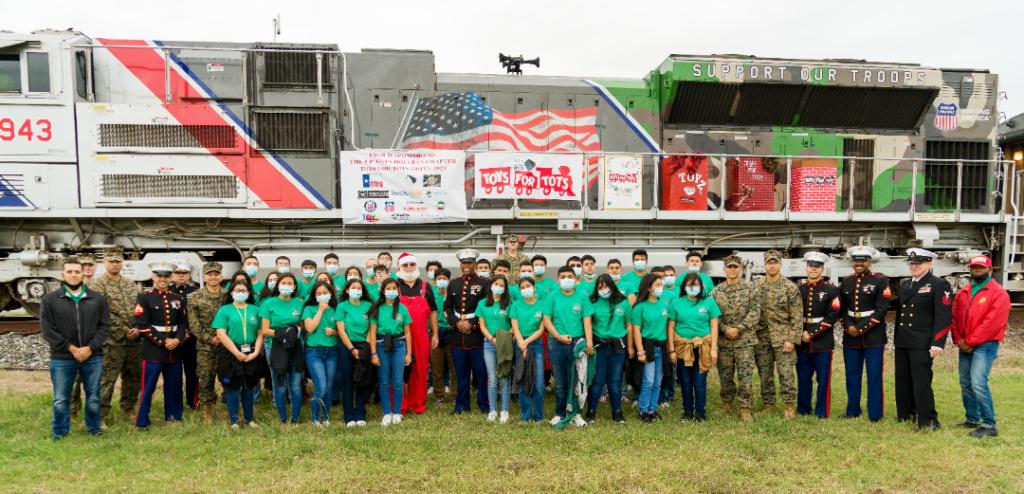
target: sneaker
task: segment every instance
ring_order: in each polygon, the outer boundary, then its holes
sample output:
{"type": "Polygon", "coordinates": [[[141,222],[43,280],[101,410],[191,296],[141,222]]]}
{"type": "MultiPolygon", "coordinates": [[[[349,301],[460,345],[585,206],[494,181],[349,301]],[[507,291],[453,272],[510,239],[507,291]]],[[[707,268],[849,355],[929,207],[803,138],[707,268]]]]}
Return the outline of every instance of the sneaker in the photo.
{"type": "Polygon", "coordinates": [[[554,426],[558,424],[558,423],[562,421],[563,417],[556,415],[549,421],[550,425],[554,426]]]}
{"type": "Polygon", "coordinates": [[[101,437],[104,435],[104,431],[102,429],[93,432],[89,432],[89,435],[93,437],[101,437]]]}
{"type": "Polygon", "coordinates": [[[321,427],[322,425],[320,421],[318,421],[315,420],[311,422],[314,427],[321,427]]]}
{"type": "Polygon", "coordinates": [[[613,412],[612,414],[612,418],[613,422],[621,424],[625,424],[624,414],[620,411],[618,412],[613,412]]]}
{"type": "Polygon", "coordinates": [[[330,426],[330,424],[329,420],[325,420],[322,422],[322,426],[325,427],[325,428],[330,426]]]}
{"type": "Polygon", "coordinates": [[[102,430],[104,431],[108,429],[108,426],[105,420],[101,420],[100,425],[100,430],[102,430]]]}
{"type": "Polygon", "coordinates": [[[392,416],[389,414],[385,414],[382,419],[381,424],[382,427],[386,427],[392,424],[392,416]]]}
{"type": "Polygon", "coordinates": [[[681,420],[686,421],[694,420],[694,413],[690,411],[685,411],[682,415],[681,420]]]}
{"type": "Polygon", "coordinates": [[[578,414],[574,416],[572,420],[572,424],[577,427],[585,427],[587,424],[586,420],[581,416],[578,414]]]}
{"type": "Polygon", "coordinates": [[[493,411],[490,411],[487,415],[486,420],[489,422],[494,422],[497,418],[497,412],[493,411]]]}
{"type": "Polygon", "coordinates": [[[259,427],[256,422],[252,421],[249,421],[248,423],[248,427],[251,428],[257,428],[259,427]]]}
{"type": "Polygon", "coordinates": [[[355,427],[357,424],[357,422],[355,421],[349,421],[346,423],[346,427],[355,427]]]}
{"type": "Polygon", "coordinates": [[[238,423],[232,423],[230,427],[234,430],[238,430],[240,427],[238,423]]]}
{"type": "Polygon", "coordinates": [[[366,421],[362,420],[358,421],[356,421],[356,426],[361,427],[363,427],[367,425],[366,421]]]}
{"type": "Polygon", "coordinates": [[[656,411],[651,413],[652,417],[652,421],[655,420],[661,420],[663,419],[661,415],[656,411]]]}
{"type": "Polygon", "coordinates": [[[402,421],[402,415],[400,414],[393,414],[391,420],[394,425],[400,424],[402,421]]]}
{"type": "Polygon", "coordinates": [[[432,395],[434,391],[434,387],[433,386],[429,386],[427,391],[427,395],[432,395]]]}
{"type": "Polygon", "coordinates": [[[499,419],[500,423],[504,424],[508,422],[509,418],[509,414],[507,411],[504,411],[500,412],[500,417],[499,419]]]}
{"type": "Polygon", "coordinates": [[[606,394],[602,394],[599,399],[599,402],[602,403],[606,403],[608,400],[608,395],[606,394]]]}
{"type": "Polygon", "coordinates": [[[994,437],[999,436],[996,427],[990,427],[980,426],[973,431],[969,433],[969,436],[974,437],[994,437]]]}
{"type": "Polygon", "coordinates": [[[973,429],[971,430],[981,427],[981,424],[979,423],[969,421],[965,421],[959,424],[957,424],[957,427],[964,428],[973,429]]]}
{"type": "Polygon", "coordinates": [[[450,386],[445,386],[445,392],[446,394],[450,393],[450,386]]]}
{"type": "Polygon", "coordinates": [[[589,422],[595,420],[596,418],[596,412],[595,410],[587,409],[585,415],[585,420],[589,422]]]}
{"type": "Polygon", "coordinates": [[[659,405],[659,407],[664,409],[668,409],[671,407],[671,403],[669,402],[664,402],[659,405]]]}

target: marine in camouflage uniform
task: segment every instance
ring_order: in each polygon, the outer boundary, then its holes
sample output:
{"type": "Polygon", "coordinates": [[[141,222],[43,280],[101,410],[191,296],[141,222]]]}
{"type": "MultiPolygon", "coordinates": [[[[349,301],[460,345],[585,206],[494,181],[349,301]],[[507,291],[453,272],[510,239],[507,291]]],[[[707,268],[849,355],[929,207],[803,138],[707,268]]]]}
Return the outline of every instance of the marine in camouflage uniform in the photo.
{"type": "MultiPolygon", "coordinates": [[[[93,282],[91,289],[103,295],[108,301],[111,323],[111,334],[104,344],[103,367],[101,378],[101,417],[105,419],[111,408],[112,397],[117,379],[121,378],[120,408],[128,417],[134,413],[140,390],[141,376],[140,347],[141,341],[137,335],[133,338],[128,339],[128,332],[136,327],[133,310],[139,291],[137,284],[121,275],[116,280],[108,273],[104,273],[93,282]]],[[[121,251],[111,250],[104,253],[104,261],[116,263],[124,262],[121,251]]]]}
{"type": "Polygon", "coordinates": [[[515,234],[508,234],[506,237],[506,247],[504,252],[496,257],[491,264],[492,272],[496,265],[497,261],[502,260],[508,261],[510,265],[509,282],[509,286],[517,285],[519,280],[520,265],[531,263],[530,258],[518,251],[521,244],[519,236],[515,234]],[[515,249],[516,255],[509,254],[511,249],[515,249]]]}
{"type": "MultiPolygon", "coordinates": [[[[197,290],[188,295],[187,299],[189,326],[196,340],[198,387],[198,405],[203,409],[204,415],[212,417],[212,410],[217,401],[215,385],[217,377],[217,353],[219,345],[216,332],[211,326],[217,312],[224,304],[226,291],[218,284],[213,286],[217,292],[211,292],[208,286],[197,290]]],[[[222,273],[222,264],[216,262],[208,262],[203,267],[203,274],[222,273]]]]}
{"type": "MultiPolygon", "coordinates": [[[[795,347],[800,344],[803,326],[802,321],[802,302],[798,287],[791,281],[779,275],[778,280],[768,281],[767,277],[757,281],[756,286],[760,303],[760,320],[757,331],[757,344],[755,348],[755,357],[761,385],[762,401],[766,408],[775,407],[775,373],[779,374],[780,396],[785,408],[786,418],[792,418],[795,414],[795,404],[797,400],[796,385],[796,358],[795,347]]],[[[781,263],[782,254],[774,249],[764,253],[765,263],[781,263]]]]}
{"type": "MultiPolygon", "coordinates": [[[[719,325],[719,349],[718,368],[721,385],[720,395],[727,412],[732,410],[732,403],[734,399],[738,401],[741,417],[745,420],[749,420],[753,393],[753,375],[755,364],[754,348],[756,343],[756,331],[760,318],[760,310],[755,286],[751,282],[741,279],[732,284],[728,279],[721,283],[712,291],[711,296],[720,307],[722,314],[719,325]],[[726,329],[735,327],[740,331],[737,339],[731,340],[726,337],[726,329]]],[[[723,260],[728,269],[742,269],[742,260],[736,256],[728,256],[723,260]]]]}

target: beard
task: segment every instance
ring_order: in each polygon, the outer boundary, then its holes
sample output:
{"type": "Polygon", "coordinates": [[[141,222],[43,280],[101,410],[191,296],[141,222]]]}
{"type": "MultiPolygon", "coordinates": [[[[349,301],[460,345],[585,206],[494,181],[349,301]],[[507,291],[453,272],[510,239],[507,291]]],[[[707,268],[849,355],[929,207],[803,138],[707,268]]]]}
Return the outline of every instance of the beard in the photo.
{"type": "Polygon", "coordinates": [[[412,282],[420,277],[420,272],[418,268],[416,270],[412,271],[399,270],[398,275],[400,279],[406,282],[412,282]]]}

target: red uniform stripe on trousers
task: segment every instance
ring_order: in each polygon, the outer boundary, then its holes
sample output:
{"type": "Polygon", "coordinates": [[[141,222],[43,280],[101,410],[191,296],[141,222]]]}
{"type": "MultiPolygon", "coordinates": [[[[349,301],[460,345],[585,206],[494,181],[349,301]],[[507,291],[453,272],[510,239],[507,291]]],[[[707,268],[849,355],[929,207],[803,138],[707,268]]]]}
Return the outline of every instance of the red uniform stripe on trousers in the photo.
{"type": "Polygon", "coordinates": [[[832,366],[833,354],[830,350],[829,355],[829,364],[828,375],[826,381],[826,387],[827,385],[826,394],[826,414],[825,416],[826,418],[830,416],[831,390],[832,366]]]}
{"type": "Polygon", "coordinates": [[[146,361],[142,359],[141,376],[141,380],[140,389],[137,408],[135,416],[134,423],[137,427],[138,423],[139,412],[143,402],[143,398],[145,391],[146,367],[146,361]]]}

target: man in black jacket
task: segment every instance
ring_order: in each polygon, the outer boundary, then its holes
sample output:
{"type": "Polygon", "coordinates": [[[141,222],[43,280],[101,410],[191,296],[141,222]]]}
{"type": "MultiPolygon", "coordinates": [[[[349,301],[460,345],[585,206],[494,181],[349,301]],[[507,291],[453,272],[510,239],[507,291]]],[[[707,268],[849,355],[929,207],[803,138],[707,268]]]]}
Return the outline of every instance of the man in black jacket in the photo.
{"type": "Polygon", "coordinates": [[[932,260],[937,256],[933,253],[919,248],[912,248],[907,251],[909,267],[912,279],[901,282],[898,302],[896,306],[895,343],[895,393],[898,421],[917,419],[917,431],[939,428],[932,387],[932,362],[942,351],[952,323],[952,301],[953,293],[949,283],[931,273],[932,260]]]}
{"type": "Polygon", "coordinates": [[[54,389],[52,431],[52,436],[55,441],[67,435],[70,430],[69,400],[76,377],[81,376],[86,396],[86,408],[85,421],[89,434],[101,435],[100,418],[100,379],[102,372],[102,347],[110,332],[111,322],[106,298],[90,290],[83,285],[84,273],[80,262],[72,258],[65,261],[62,267],[63,285],[43,298],[41,305],[40,319],[41,335],[50,344],[51,358],[50,367],[51,379],[54,389]]]}

